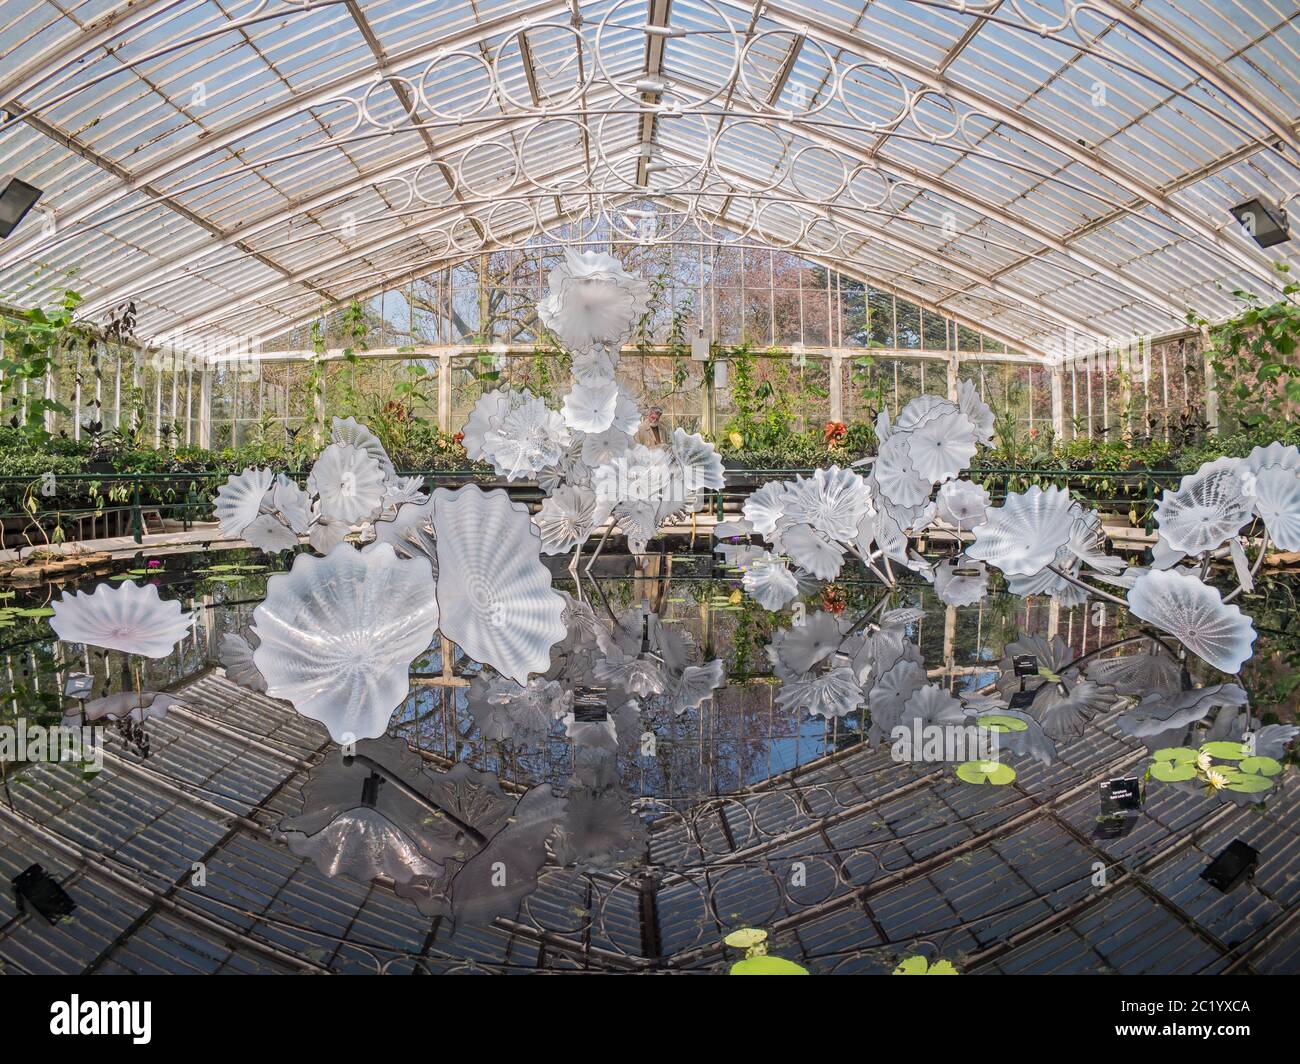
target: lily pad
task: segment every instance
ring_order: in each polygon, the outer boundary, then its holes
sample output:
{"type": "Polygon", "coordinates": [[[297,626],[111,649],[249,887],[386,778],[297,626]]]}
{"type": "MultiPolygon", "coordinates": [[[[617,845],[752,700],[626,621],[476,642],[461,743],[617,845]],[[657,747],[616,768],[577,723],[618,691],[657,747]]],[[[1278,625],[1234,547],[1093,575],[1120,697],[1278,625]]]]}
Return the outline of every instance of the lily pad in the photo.
{"type": "Polygon", "coordinates": [[[749,949],[765,941],[768,936],[765,930],[750,928],[742,928],[728,934],[724,940],[725,944],[734,948],[749,949]]]}
{"type": "Polygon", "coordinates": [[[807,970],[791,961],[776,956],[763,955],[744,959],[733,964],[730,970],[730,975],[808,975],[807,970]]]}
{"type": "Polygon", "coordinates": [[[1190,780],[1195,778],[1197,774],[1196,763],[1164,761],[1156,761],[1151,765],[1150,772],[1152,777],[1163,782],[1177,782],[1190,780]]]}
{"type": "Polygon", "coordinates": [[[963,781],[974,784],[982,784],[1005,785],[1011,783],[1016,777],[1015,769],[996,761],[977,760],[963,763],[957,767],[956,774],[963,781]]]}
{"type": "Polygon", "coordinates": [[[1170,747],[1156,750],[1152,755],[1153,759],[1159,762],[1171,762],[1176,764],[1189,763],[1195,763],[1199,753],[1194,749],[1183,747],[1170,747]]]}
{"type": "Polygon", "coordinates": [[[993,713],[983,715],[977,718],[978,725],[996,733],[1015,732],[1025,731],[1029,728],[1026,722],[1018,718],[999,714],[993,713]]]}
{"type": "Polygon", "coordinates": [[[952,963],[945,959],[936,960],[932,965],[928,963],[925,957],[917,955],[902,959],[892,974],[897,975],[956,975],[960,974],[952,963]]]}
{"type": "Polygon", "coordinates": [[[1237,761],[1242,760],[1250,756],[1250,751],[1242,742],[1218,741],[1202,744],[1201,751],[1221,760],[1232,760],[1237,761]]]}
{"type": "Polygon", "coordinates": [[[1272,757],[1256,756],[1243,759],[1238,766],[1239,770],[1243,773],[1272,777],[1282,773],[1283,765],[1272,757]]]}
{"type": "Polygon", "coordinates": [[[1273,785],[1272,781],[1264,776],[1245,773],[1235,773],[1229,780],[1225,788],[1240,793],[1260,793],[1270,789],[1273,785]]]}

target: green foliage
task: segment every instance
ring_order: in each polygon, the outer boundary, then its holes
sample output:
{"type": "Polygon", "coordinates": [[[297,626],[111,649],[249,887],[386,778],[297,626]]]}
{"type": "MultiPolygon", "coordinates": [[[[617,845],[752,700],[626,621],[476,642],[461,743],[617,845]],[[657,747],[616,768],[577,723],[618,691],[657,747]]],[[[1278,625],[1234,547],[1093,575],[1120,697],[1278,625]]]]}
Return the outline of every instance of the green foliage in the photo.
{"type": "MultiPolygon", "coordinates": [[[[1290,265],[1279,262],[1273,266],[1285,281],[1282,299],[1266,305],[1256,295],[1239,289],[1232,294],[1244,307],[1234,318],[1209,328],[1210,347],[1207,353],[1218,384],[1220,425],[1230,429],[1251,429],[1282,421],[1300,401],[1300,364],[1297,360],[1297,348],[1300,344],[1300,304],[1292,299],[1300,290],[1300,283],[1290,279],[1290,265]]],[[[1208,327],[1207,320],[1189,314],[1190,323],[1208,327]]]]}
{"type": "Polygon", "coordinates": [[[63,352],[84,339],[83,333],[74,324],[75,311],[83,300],[77,292],[66,290],[58,306],[52,309],[28,308],[4,319],[3,355],[0,359],[0,394],[9,413],[8,423],[34,441],[42,441],[49,437],[43,423],[46,412],[70,414],[69,408],[56,400],[45,398],[44,385],[47,372],[56,370],[63,352]]]}
{"type": "Polygon", "coordinates": [[[922,955],[912,955],[901,959],[898,965],[893,971],[892,975],[956,975],[960,974],[951,961],[944,959],[938,959],[932,964],[922,955]]]}

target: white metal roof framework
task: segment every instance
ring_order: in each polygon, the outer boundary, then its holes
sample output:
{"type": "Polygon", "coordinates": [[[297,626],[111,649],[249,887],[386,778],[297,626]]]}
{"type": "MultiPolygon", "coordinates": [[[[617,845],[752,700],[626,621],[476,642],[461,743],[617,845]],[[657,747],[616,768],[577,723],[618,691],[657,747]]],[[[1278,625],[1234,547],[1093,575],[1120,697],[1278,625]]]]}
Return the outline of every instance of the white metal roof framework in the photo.
{"type": "Polygon", "coordinates": [[[856,0],[600,0],[85,0],[5,0],[0,11],[0,167],[47,190],[40,207],[0,248],[0,297],[28,303],[49,299],[70,284],[86,294],[91,315],[135,298],[142,334],[186,347],[281,334],[333,305],[489,249],[613,236],[615,242],[744,240],[789,249],[885,287],[1044,359],[1181,326],[1188,308],[1214,318],[1233,312],[1232,289],[1277,297],[1276,260],[1300,263],[1295,241],[1264,251],[1237,224],[1227,208],[1255,195],[1300,208],[1300,6],[1292,0],[856,0]]]}

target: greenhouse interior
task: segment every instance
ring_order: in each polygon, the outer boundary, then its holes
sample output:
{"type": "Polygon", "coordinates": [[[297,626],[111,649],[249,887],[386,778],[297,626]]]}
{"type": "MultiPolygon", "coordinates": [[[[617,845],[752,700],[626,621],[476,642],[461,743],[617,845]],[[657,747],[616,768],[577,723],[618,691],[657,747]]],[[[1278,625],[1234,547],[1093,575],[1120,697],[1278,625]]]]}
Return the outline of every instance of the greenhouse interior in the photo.
{"type": "Polygon", "coordinates": [[[1300,234],[1300,3],[1290,0],[0,0],[0,974],[1300,974],[1300,234]]]}

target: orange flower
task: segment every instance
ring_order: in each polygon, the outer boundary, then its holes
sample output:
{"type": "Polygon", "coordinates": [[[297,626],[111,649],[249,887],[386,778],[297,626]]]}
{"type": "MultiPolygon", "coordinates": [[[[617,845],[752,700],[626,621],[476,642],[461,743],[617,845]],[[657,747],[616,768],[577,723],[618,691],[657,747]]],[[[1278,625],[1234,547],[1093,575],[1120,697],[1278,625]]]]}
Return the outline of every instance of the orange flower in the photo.
{"type": "Polygon", "coordinates": [[[840,591],[833,586],[823,589],[821,596],[821,604],[824,611],[837,614],[844,611],[846,604],[840,591]]]}
{"type": "Polygon", "coordinates": [[[828,446],[832,446],[845,438],[847,433],[847,427],[843,422],[835,421],[828,421],[825,426],[824,431],[824,437],[828,446]]]}

